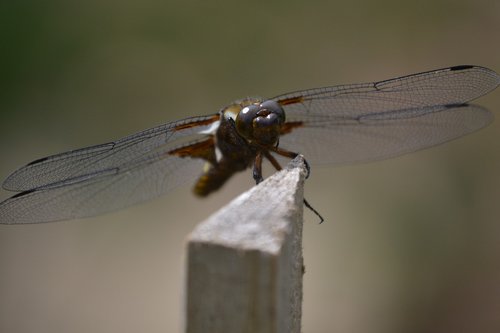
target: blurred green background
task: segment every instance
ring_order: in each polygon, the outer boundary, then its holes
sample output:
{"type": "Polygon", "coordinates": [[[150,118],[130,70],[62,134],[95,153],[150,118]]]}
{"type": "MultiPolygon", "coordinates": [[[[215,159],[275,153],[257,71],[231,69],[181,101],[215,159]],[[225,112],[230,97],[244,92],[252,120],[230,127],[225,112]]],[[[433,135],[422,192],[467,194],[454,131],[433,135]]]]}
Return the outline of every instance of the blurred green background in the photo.
{"type": "MultiPolygon", "coordinates": [[[[83,146],[106,142],[167,121],[213,112],[235,99],[253,95],[271,96],[294,90],[328,85],[373,81],[452,65],[478,64],[500,71],[500,2],[495,0],[349,1],[94,1],[32,1],[3,1],[0,5],[0,179],[32,159],[83,146]]],[[[500,121],[495,122],[484,130],[442,146],[387,161],[347,167],[314,169],[306,185],[306,197],[327,219],[321,226],[314,215],[306,211],[304,250],[306,264],[303,324],[303,332],[397,333],[420,332],[500,332],[500,121]]],[[[250,171],[233,179],[223,190],[206,200],[195,199],[187,186],[153,202],[92,219],[32,226],[0,226],[0,332],[180,332],[182,327],[184,239],[197,223],[252,185],[250,171]]],[[[500,110],[500,90],[477,101],[497,115],[500,110]]],[[[10,195],[2,190],[0,200],[10,195]]]]}

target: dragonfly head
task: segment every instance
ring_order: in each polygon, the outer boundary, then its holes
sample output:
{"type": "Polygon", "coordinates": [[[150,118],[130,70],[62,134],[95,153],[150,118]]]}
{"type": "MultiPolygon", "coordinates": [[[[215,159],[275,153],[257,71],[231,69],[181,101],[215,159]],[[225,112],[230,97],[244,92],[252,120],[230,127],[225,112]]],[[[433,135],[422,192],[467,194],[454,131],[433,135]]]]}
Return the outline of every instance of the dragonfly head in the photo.
{"type": "Polygon", "coordinates": [[[285,123],[285,113],[281,106],[276,102],[272,100],[267,100],[263,102],[247,105],[241,109],[236,118],[235,122],[238,133],[246,139],[264,146],[272,145],[277,142],[280,134],[282,125],[285,123]]]}

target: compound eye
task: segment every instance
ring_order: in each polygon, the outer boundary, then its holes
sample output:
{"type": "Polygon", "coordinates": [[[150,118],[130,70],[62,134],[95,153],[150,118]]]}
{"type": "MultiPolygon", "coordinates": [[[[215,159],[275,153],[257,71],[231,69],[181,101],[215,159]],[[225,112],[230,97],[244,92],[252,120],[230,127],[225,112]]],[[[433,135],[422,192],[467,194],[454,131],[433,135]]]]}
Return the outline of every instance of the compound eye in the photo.
{"type": "Polygon", "coordinates": [[[262,102],[260,106],[260,110],[269,112],[270,113],[274,114],[276,119],[280,122],[280,125],[284,123],[285,123],[285,113],[283,109],[280,104],[275,101],[271,100],[267,100],[263,102],[262,102]]]}
{"type": "Polygon", "coordinates": [[[251,140],[253,136],[253,122],[256,117],[258,117],[257,113],[258,113],[260,108],[259,105],[251,104],[252,105],[245,106],[238,114],[235,121],[237,130],[240,135],[249,140],[251,140]]]}

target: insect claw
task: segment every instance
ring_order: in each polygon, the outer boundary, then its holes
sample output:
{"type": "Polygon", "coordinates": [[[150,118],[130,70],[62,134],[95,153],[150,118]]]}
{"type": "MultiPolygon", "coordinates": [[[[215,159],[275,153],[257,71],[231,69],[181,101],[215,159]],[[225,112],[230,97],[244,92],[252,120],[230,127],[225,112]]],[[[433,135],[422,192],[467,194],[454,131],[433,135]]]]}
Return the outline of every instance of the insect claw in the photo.
{"type": "Polygon", "coordinates": [[[309,164],[305,158],[304,159],[304,163],[306,170],[306,174],[305,178],[308,179],[310,175],[311,171],[310,165],[309,164]]]}

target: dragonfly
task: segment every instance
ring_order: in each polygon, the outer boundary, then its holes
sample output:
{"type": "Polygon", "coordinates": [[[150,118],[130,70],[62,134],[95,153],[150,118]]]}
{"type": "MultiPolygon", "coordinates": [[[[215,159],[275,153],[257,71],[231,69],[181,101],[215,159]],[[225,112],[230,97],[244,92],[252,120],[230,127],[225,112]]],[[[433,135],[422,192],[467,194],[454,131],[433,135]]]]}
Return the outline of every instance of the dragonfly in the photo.
{"type": "Polygon", "coordinates": [[[3,183],[3,188],[18,193],[0,203],[0,224],[40,223],[89,217],[117,210],[161,196],[198,176],[193,189],[197,196],[206,197],[223,186],[232,175],[251,168],[256,184],[262,181],[262,164],[265,159],[276,169],[280,170],[282,161],[303,154],[310,166],[323,165],[332,166],[386,159],[440,144],[481,129],[492,121],[492,114],[484,108],[469,102],[496,89],[500,83],[500,76],[492,70],[481,66],[459,65],[376,82],[333,86],[291,92],[268,99],[258,98],[245,98],[229,104],[216,113],[169,122],[114,141],[37,159],[13,172],[3,183]]]}

